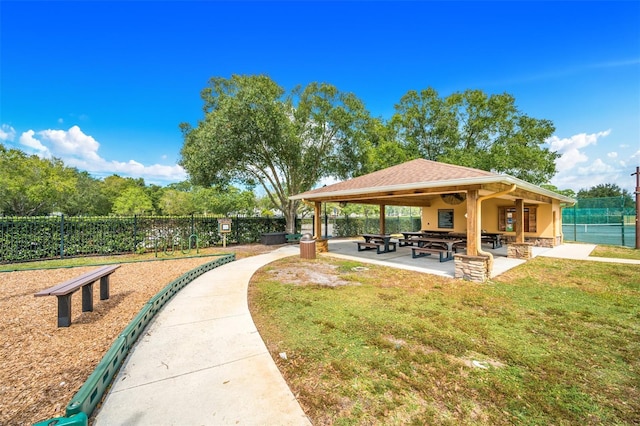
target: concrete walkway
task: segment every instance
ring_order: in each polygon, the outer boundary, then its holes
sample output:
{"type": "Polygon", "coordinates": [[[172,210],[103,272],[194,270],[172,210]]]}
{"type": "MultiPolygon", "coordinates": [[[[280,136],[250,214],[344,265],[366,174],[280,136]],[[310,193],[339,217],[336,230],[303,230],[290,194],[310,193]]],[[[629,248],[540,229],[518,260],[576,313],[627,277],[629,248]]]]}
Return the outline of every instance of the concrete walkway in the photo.
{"type": "Polygon", "coordinates": [[[609,258],[590,256],[590,253],[596,248],[596,244],[578,243],[570,243],[561,245],[540,253],[539,256],[556,258],[592,261],[610,263],[633,264],[640,264],[640,260],[632,259],[609,258]]]}
{"type": "Polygon", "coordinates": [[[96,425],[311,425],[273,361],[252,320],[247,304],[248,283],[255,271],[264,265],[284,257],[299,254],[299,246],[286,246],[272,252],[231,262],[202,275],[176,294],[158,314],[126,359],[95,419],[96,425]]]}
{"type": "MultiPolygon", "coordinates": [[[[298,245],[288,245],[269,253],[242,259],[224,265],[199,277],[175,295],[151,323],[124,363],[95,419],[96,425],[311,425],[276,366],[254,324],[247,305],[248,282],[257,269],[280,258],[300,254],[298,245]]],[[[452,276],[453,261],[441,263],[434,259],[411,259],[410,254],[392,259],[366,253],[369,259],[358,257],[354,242],[329,241],[334,256],[448,276],[452,276]]],[[[586,244],[567,244],[551,249],[536,248],[533,255],[571,259],[640,264],[637,260],[595,258],[588,256],[596,245],[586,244]]],[[[496,261],[501,273],[525,261],[500,257],[496,261]]]]}

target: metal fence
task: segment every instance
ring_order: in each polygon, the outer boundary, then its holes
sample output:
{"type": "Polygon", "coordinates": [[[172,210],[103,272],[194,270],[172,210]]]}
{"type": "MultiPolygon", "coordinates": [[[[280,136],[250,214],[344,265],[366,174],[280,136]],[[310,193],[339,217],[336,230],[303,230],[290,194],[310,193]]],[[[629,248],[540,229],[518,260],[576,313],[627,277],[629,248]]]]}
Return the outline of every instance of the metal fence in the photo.
{"type": "MultiPolygon", "coordinates": [[[[186,251],[204,247],[209,247],[222,243],[218,228],[218,216],[204,215],[179,216],[83,217],[68,217],[63,215],[48,217],[0,217],[0,263],[5,263],[82,256],[153,252],[162,252],[171,253],[176,250],[186,251]]],[[[233,218],[232,231],[227,237],[228,243],[250,243],[259,241],[262,233],[285,231],[285,218],[247,217],[237,216],[233,218]]]]}
{"type": "Polygon", "coordinates": [[[564,208],[562,214],[564,239],[568,241],[585,242],[597,244],[603,244],[635,247],[635,228],[636,212],[633,200],[628,197],[609,197],[605,198],[592,198],[578,199],[574,207],[564,208]]]}

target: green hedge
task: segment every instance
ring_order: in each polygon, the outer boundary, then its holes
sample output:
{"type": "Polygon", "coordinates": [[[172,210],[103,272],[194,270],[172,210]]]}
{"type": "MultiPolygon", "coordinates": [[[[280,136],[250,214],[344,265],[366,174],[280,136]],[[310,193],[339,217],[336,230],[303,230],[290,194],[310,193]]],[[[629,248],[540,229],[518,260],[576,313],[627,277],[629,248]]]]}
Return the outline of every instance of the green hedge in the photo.
{"type": "MultiPolygon", "coordinates": [[[[333,231],[336,237],[347,237],[361,235],[365,233],[380,233],[380,224],[378,218],[356,218],[344,217],[332,219],[334,226],[333,231]]],[[[392,234],[399,233],[403,231],[417,231],[421,230],[421,219],[418,217],[387,217],[385,221],[385,230],[387,234],[392,234]]]]}
{"type": "MultiPolygon", "coordinates": [[[[56,216],[52,217],[0,217],[0,263],[8,263],[69,257],[131,253],[156,252],[194,249],[222,244],[222,239],[218,231],[218,216],[189,216],[77,217],[56,216]]],[[[285,218],[239,217],[232,217],[232,231],[227,237],[227,243],[249,243],[258,242],[262,233],[273,232],[285,232],[285,218]]]]}

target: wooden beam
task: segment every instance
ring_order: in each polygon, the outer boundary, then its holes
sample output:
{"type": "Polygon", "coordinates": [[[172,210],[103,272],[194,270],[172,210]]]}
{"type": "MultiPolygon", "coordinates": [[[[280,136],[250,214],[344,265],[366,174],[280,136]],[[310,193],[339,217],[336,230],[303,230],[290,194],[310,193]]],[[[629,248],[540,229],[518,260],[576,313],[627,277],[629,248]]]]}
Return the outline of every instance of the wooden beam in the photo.
{"type": "Polygon", "coordinates": [[[478,256],[477,236],[480,231],[478,228],[478,215],[481,213],[477,211],[477,201],[479,197],[479,191],[477,190],[467,191],[467,197],[466,201],[467,209],[467,255],[472,256],[478,256]]]}
{"type": "Polygon", "coordinates": [[[314,205],[314,239],[317,239],[316,240],[321,238],[321,203],[319,202],[315,202],[314,205]]]}
{"type": "Polygon", "coordinates": [[[519,198],[515,200],[515,235],[515,243],[524,243],[524,200],[519,198]]]}
{"type": "Polygon", "coordinates": [[[385,234],[386,232],[385,225],[386,213],[386,209],[384,204],[380,204],[380,234],[385,234]]]}

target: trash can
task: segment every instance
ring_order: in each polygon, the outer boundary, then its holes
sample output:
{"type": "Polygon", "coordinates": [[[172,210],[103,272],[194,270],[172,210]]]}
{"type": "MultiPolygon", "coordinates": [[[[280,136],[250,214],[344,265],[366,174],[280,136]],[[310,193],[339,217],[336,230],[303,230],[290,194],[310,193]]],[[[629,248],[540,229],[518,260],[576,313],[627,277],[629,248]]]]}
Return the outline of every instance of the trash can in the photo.
{"type": "Polygon", "coordinates": [[[307,233],[302,236],[300,240],[300,257],[303,259],[316,259],[316,242],[313,238],[312,235],[307,233]]]}

